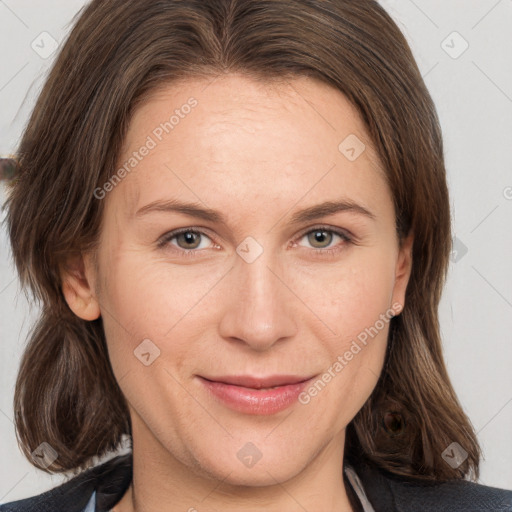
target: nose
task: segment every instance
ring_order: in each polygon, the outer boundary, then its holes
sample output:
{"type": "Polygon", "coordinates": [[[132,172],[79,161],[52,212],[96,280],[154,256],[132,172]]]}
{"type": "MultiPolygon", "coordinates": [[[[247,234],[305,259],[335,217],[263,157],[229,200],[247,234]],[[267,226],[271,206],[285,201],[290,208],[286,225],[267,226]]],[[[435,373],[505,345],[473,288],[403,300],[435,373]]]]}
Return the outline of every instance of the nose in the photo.
{"type": "Polygon", "coordinates": [[[219,327],[219,335],[224,339],[243,343],[255,351],[267,351],[277,343],[286,339],[291,339],[297,332],[297,312],[292,309],[298,307],[293,298],[293,294],[286,282],[286,278],[283,274],[281,265],[272,257],[268,251],[264,251],[255,261],[246,260],[237,256],[232,270],[225,284],[224,292],[227,299],[223,304],[222,316],[219,327]]]}

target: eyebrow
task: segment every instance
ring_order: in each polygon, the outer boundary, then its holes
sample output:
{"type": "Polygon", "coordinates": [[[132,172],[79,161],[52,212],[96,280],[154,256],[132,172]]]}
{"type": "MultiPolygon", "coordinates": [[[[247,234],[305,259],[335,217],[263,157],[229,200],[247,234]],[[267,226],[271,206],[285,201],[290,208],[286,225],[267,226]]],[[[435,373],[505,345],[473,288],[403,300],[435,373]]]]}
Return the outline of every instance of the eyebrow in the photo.
{"type": "MultiPolygon", "coordinates": [[[[221,212],[216,210],[204,207],[197,203],[184,202],[176,199],[163,200],[151,202],[137,210],[135,217],[139,218],[151,212],[172,212],[177,213],[223,225],[228,225],[227,220],[221,212]]],[[[326,216],[341,212],[350,212],[362,215],[372,220],[376,221],[376,215],[365,207],[350,200],[343,199],[336,201],[328,201],[320,204],[305,208],[294,213],[289,222],[294,225],[314,220],[326,216]]]]}

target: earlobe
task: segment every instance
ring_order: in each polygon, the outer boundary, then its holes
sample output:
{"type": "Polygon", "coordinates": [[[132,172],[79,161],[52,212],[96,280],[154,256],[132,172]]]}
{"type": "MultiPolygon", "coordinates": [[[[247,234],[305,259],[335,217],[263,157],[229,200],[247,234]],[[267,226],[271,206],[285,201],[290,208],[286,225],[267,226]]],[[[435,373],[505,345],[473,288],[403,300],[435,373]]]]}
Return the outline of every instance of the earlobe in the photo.
{"type": "Polygon", "coordinates": [[[61,270],[62,288],[62,292],[70,309],[79,317],[89,321],[96,320],[101,314],[98,301],[96,298],[95,292],[91,284],[93,282],[93,276],[86,273],[84,259],[82,255],[80,255],[67,262],[64,269],[61,270]]]}
{"type": "Polygon", "coordinates": [[[412,269],[412,252],[414,236],[411,232],[402,242],[399,251],[395,272],[395,283],[393,291],[392,302],[395,313],[397,315],[405,308],[405,296],[412,269]]]}

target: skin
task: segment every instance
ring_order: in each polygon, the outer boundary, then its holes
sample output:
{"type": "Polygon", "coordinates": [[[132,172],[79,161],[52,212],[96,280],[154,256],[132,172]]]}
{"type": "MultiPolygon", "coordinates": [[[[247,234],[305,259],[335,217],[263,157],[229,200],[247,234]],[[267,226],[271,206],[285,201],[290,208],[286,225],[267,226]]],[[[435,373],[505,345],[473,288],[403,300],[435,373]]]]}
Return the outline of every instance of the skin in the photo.
{"type": "Polygon", "coordinates": [[[384,362],[389,324],[379,331],[308,404],[295,403],[286,410],[266,416],[236,412],[210,396],[196,376],[297,374],[305,376],[322,375],[350,346],[352,340],[395,304],[395,314],[400,313],[411,268],[412,234],[400,245],[396,234],[393,201],[378,160],[357,111],[339,91],[309,77],[264,84],[236,73],[213,80],[191,80],[168,86],[139,107],[132,120],[119,161],[121,166],[157,127],[192,96],[199,103],[105,198],[105,212],[95,266],[91,253],[73,261],[63,276],[63,290],[69,306],[81,319],[92,320],[102,316],[113,371],[128,402],[133,428],[134,475],[132,485],[115,508],[114,512],[233,511],[351,511],[342,476],[345,429],[373,391],[384,362]],[[226,225],[173,212],[153,212],[137,217],[134,212],[151,202],[174,198],[222,211],[228,221],[226,225]],[[374,214],[375,220],[353,211],[342,211],[294,226],[289,221],[295,212],[305,207],[344,198],[363,206],[374,214]],[[365,151],[353,162],[340,152],[338,145],[352,133],[367,145],[365,151]],[[264,252],[250,264],[235,251],[248,235],[257,241],[264,252]],[[147,338],[161,351],[149,367],[142,364],[133,351],[147,338]],[[246,467],[236,454],[249,441],[263,454],[254,466],[246,467]],[[205,232],[191,240],[178,235],[159,248],[158,239],[177,228],[194,228],[205,232]],[[320,241],[314,236],[323,225],[353,235],[351,243],[329,230],[320,241]],[[335,253],[319,254],[334,247],[335,253]],[[196,255],[183,256],[187,249],[196,255]]]}

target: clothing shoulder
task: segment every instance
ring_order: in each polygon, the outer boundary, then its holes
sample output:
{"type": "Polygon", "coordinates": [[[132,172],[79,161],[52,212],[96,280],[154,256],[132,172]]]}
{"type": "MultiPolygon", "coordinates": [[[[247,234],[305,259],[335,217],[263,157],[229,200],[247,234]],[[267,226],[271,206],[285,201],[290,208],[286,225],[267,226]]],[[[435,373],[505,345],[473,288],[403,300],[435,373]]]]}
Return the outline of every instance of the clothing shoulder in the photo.
{"type": "Polygon", "coordinates": [[[512,512],[512,491],[489,486],[464,480],[460,480],[429,485],[407,484],[397,484],[393,485],[397,511],[418,510],[437,512],[447,511],[454,512],[482,512],[486,511],[501,512],[512,512]]]}
{"type": "Polygon", "coordinates": [[[454,480],[442,482],[425,482],[402,477],[367,465],[361,465],[357,470],[368,498],[377,512],[491,512],[512,512],[512,490],[507,490],[465,480],[454,480]]]}
{"type": "MultiPolygon", "coordinates": [[[[398,476],[365,463],[354,465],[366,496],[376,512],[512,512],[512,491],[484,485],[464,480],[455,480],[441,483],[431,482],[423,482],[398,476]]],[[[60,486],[33,497],[1,505],[0,512],[84,512],[86,506],[90,503],[92,495],[96,490],[96,512],[107,512],[122,498],[131,481],[132,475],[132,461],[131,454],[125,454],[86,471],[60,486]]]]}
{"type": "Polygon", "coordinates": [[[128,487],[131,480],[131,455],[118,456],[104,463],[85,471],[66,482],[54,488],[35,496],[0,505],[0,512],[83,512],[95,490],[96,492],[97,512],[105,512],[117,503],[128,487]]]}

